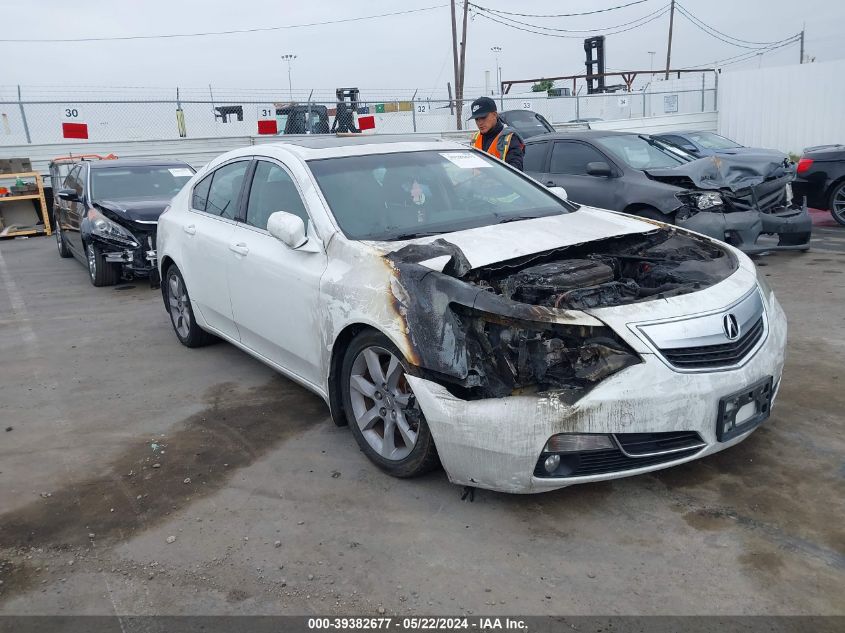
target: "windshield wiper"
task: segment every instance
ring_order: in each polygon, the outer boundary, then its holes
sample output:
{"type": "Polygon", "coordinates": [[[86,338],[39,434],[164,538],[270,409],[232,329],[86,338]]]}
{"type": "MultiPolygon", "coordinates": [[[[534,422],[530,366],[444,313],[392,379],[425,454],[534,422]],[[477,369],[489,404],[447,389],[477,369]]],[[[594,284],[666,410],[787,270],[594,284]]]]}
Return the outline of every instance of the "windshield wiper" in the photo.
{"type": "Polygon", "coordinates": [[[525,220],[536,219],[542,217],[548,217],[544,215],[525,215],[521,216],[506,217],[502,219],[497,222],[497,224],[502,224],[512,222],[525,220]]]}
{"type": "Polygon", "coordinates": [[[417,232],[400,234],[395,236],[391,236],[387,239],[391,241],[398,241],[409,240],[418,238],[439,235],[450,231],[420,231],[422,232],[417,232]]]}

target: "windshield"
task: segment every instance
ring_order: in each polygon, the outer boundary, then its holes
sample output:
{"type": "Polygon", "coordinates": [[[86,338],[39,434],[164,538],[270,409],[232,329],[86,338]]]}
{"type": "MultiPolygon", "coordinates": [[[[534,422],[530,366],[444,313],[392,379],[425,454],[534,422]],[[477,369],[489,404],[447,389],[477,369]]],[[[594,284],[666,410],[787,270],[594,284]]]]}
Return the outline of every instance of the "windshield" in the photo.
{"type": "Polygon", "coordinates": [[[716,150],[721,149],[727,149],[740,148],[742,146],[727,138],[710,132],[702,132],[698,133],[692,133],[688,134],[689,138],[704,148],[716,150]]]}
{"type": "Polygon", "coordinates": [[[117,167],[91,169],[91,181],[92,197],[101,200],[117,200],[130,198],[169,199],[179,192],[184,184],[194,175],[194,170],[185,165],[162,166],[151,166],[117,167]]]}
{"type": "Polygon", "coordinates": [[[551,131],[533,112],[525,112],[516,111],[503,114],[503,119],[507,125],[514,128],[525,138],[547,133],[551,131]]]}
{"type": "Polygon", "coordinates": [[[509,221],[566,213],[574,208],[536,184],[509,169],[497,160],[472,151],[420,151],[313,160],[308,164],[341,229],[349,239],[397,240],[467,229],[509,221]]]}
{"type": "Polygon", "coordinates": [[[621,135],[605,137],[597,139],[598,143],[632,168],[641,170],[668,167],[675,167],[688,161],[683,158],[681,152],[653,140],[634,135],[621,135]]]}

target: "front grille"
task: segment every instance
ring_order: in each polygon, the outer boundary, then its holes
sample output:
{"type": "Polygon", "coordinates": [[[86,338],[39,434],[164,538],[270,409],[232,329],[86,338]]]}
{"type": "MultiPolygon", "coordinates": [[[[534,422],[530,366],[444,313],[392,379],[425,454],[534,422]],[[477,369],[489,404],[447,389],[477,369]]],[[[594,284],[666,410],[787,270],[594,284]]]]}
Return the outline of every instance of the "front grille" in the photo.
{"type": "Polygon", "coordinates": [[[687,432],[632,433],[616,434],[614,437],[625,453],[634,456],[647,455],[653,453],[663,452],[703,446],[704,444],[697,432],[691,431],[687,432]]]}
{"type": "Polygon", "coordinates": [[[740,196],[729,193],[722,192],[723,197],[734,211],[743,211],[758,210],[764,212],[770,212],[778,208],[786,206],[786,191],[785,187],[780,181],[772,185],[766,186],[770,183],[765,183],[756,187],[756,205],[754,195],[750,193],[740,196]]]}
{"type": "Polygon", "coordinates": [[[682,369],[720,368],[730,366],[738,363],[752,350],[762,337],[765,328],[762,315],[745,333],[736,340],[729,343],[716,345],[665,349],[660,350],[663,356],[673,365],[682,369]]]}
{"type": "Polygon", "coordinates": [[[560,454],[561,462],[557,470],[551,474],[545,471],[544,462],[551,453],[542,453],[536,465],[534,475],[543,478],[563,478],[599,475],[641,468],[666,463],[694,455],[704,448],[705,444],[698,433],[689,431],[645,433],[629,433],[613,435],[624,451],[619,448],[560,454]],[[655,455],[647,454],[661,451],[673,451],[655,455]]]}

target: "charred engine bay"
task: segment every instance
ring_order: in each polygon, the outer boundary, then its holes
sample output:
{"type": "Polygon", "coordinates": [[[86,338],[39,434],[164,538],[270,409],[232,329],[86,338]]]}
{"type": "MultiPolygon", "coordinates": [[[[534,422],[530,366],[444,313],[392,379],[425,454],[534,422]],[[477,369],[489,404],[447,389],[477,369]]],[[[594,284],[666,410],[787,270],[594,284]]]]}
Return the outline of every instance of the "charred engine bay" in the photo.
{"type": "Polygon", "coordinates": [[[656,298],[662,298],[693,292],[717,283],[733,272],[734,262],[727,252],[716,246],[667,229],[661,229],[651,233],[604,240],[531,256],[470,272],[466,277],[467,281],[514,301],[560,309],[584,309],[615,306],[656,298]]]}
{"type": "Polygon", "coordinates": [[[409,245],[387,256],[397,274],[398,288],[393,288],[398,310],[407,322],[408,334],[420,374],[444,384],[454,395],[467,399],[502,397],[525,392],[557,391],[562,399],[573,402],[605,378],[642,360],[610,328],[556,323],[558,316],[569,310],[613,306],[688,293],[710,286],[732,274],[737,262],[728,252],[707,241],[663,227],[644,234],[616,237],[544,252],[472,270],[460,248],[442,239],[423,245],[409,245]],[[451,257],[440,274],[420,263],[444,255],[451,257]]]}

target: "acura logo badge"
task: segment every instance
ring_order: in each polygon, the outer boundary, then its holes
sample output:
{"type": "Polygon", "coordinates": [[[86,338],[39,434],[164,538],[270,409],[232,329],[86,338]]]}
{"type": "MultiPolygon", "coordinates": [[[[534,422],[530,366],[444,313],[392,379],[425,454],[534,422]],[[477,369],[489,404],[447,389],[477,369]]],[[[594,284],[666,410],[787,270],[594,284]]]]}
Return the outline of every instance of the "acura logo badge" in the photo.
{"type": "Polygon", "coordinates": [[[727,339],[732,341],[737,339],[740,334],[740,328],[737,320],[734,314],[729,313],[723,316],[723,328],[727,339]]]}

